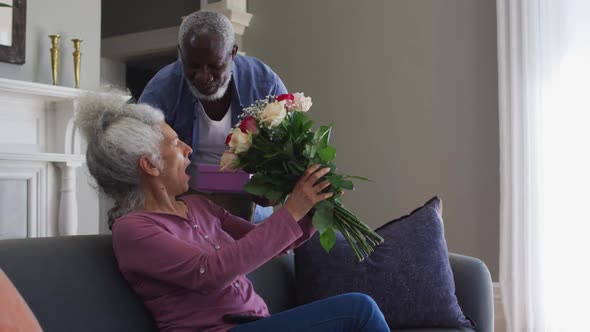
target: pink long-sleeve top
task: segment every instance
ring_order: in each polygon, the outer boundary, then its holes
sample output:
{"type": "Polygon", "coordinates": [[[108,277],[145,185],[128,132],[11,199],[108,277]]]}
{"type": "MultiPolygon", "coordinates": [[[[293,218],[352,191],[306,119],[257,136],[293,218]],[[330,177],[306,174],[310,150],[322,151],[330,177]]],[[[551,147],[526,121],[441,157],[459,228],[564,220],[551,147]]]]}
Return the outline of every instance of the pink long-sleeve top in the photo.
{"type": "Polygon", "coordinates": [[[254,291],[253,286],[245,275],[279,254],[296,247],[311,237],[315,231],[310,218],[306,217],[298,223],[285,208],[279,209],[262,224],[256,225],[234,216],[201,196],[191,195],[182,198],[188,208],[188,217],[184,218],[171,214],[148,212],[132,212],[121,217],[114,223],[112,231],[113,246],[120,270],[124,277],[152,313],[160,330],[165,332],[196,331],[216,332],[226,331],[235,325],[223,323],[222,316],[226,314],[244,314],[268,316],[269,312],[263,299],[254,291]]]}

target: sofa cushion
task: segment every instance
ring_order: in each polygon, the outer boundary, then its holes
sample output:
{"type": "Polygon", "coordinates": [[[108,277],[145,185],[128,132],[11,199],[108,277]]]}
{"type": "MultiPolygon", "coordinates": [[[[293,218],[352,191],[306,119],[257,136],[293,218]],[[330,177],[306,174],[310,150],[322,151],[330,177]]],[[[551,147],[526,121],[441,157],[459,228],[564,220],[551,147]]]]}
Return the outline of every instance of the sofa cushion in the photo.
{"type": "Polygon", "coordinates": [[[31,308],[45,332],[60,331],[114,332],[157,331],[155,324],[139,298],[133,292],[119,273],[111,245],[111,236],[78,236],[6,240],[0,241],[0,266],[11,280],[31,308]]]}
{"type": "Polygon", "coordinates": [[[317,235],[295,250],[296,283],[298,303],[302,304],[347,292],[360,292],[372,296],[379,305],[388,323],[391,328],[415,328],[426,327],[473,328],[473,323],[463,315],[455,294],[455,287],[445,240],[441,213],[442,204],[439,198],[435,197],[408,215],[392,221],[376,230],[386,240],[364,261],[359,263],[344,238],[339,233],[336,242],[329,255],[325,253],[320,244],[317,235]]]}
{"type": "Polygon", "coordinates": [[[0,269],[0,303],[2,303],[2,308],[0,311],[0,331],[12,331],[16,332],[21,331],[38,332],[42,331],[35,317],[17,290],[4,273],[0,269]]]}
{"type": "Polygon", "coordinates": [[[276,258],[266,263],[246,276],[252,283],[257,294],[263,298],[271,314],[274,314],[291,308],[296,305],[295,294],[294,265],[294,255],[291,253],[276,258]]]}

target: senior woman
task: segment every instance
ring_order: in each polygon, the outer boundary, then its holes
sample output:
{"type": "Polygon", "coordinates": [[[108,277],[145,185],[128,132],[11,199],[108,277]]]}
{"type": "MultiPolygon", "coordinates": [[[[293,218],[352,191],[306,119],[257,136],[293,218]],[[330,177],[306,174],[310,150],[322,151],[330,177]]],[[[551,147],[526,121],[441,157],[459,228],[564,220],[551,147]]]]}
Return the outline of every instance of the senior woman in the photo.
{"type": "Polygon", "coordinates": [[[165,123],[162,112],[147,105],[126,104],[121,98],[103,95],[88,95],[80,99],[76,122],[88,142],[87,165],[101,190],[114,199],[118,208],[109,215],[114,250],[121,273],[153,315],[160,331],[231,331],[236,332],[259,331],[389,331],[382,313],[370,297],[356,293],[341,295],[312,303],[270,316],[265,304],[245,275],[281,253],[296,247],[311,237],[315,230],[308,215],[315,204],[330,197],[331,193],[321,192],[330,184],[326,181],[317,181],[330,170],[316,165],[309,168],[298,182],[284,205],[258,226],[230,214],[199,195],[177,196],[187,191],[189,178],[185,171],[190,162],[191,148],[179,139],[174,130],[165,123]]]}

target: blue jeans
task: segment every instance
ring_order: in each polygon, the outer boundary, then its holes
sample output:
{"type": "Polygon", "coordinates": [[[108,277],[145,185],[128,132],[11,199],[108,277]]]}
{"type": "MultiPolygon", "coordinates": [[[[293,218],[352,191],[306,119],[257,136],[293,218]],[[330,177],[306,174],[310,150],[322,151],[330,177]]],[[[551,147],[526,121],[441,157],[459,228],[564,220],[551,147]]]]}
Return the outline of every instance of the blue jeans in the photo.
{"type": "Polygon", "coordinates": [[[370,296],[359,293],[348,293],[314,302],[275,314],[269,317],[234,327],[230,332],[256,332],[275,331],[304,332],[328,332],[332,331],[345,332],[358,332],[362,331],[375,332],[390,331],[382,313],[375,302],[370,296]]]}

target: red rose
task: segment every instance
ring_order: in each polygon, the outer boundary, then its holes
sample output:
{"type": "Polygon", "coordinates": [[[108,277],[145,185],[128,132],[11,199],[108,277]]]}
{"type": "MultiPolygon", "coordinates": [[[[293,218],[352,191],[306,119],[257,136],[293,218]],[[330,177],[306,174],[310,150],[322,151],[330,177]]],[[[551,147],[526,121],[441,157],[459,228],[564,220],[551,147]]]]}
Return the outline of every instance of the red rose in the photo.
{"type": "Polygon", "coordinates": [[[232,134],[234,133],[231,133],[227,135],[225,142],[226,145],[229,145],[229,143],[231,140],[232,134]]]}
{"type": "Polygon", "coordinates": [[[240,130],[245,133],[248,132],[252,134],[257,134],[259,129],[258,128],[258,123],[256,119],[252,116],[249,116],[243,120],[239,125],[240,130]]]}
{"type": "Polygon", "coordinates": [[[293,102],[294,100],[294,95],[292,94],[280,94],[276,99],[277,103],[278,102],[285,100],[288,102],[293,102]]]}

